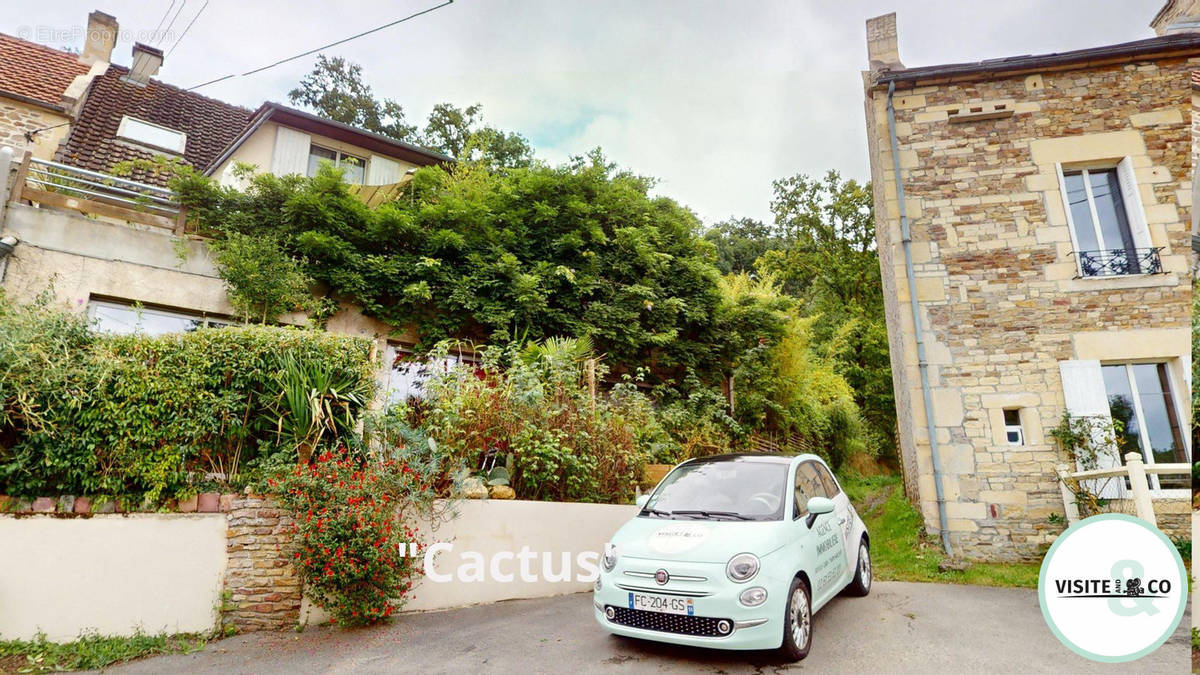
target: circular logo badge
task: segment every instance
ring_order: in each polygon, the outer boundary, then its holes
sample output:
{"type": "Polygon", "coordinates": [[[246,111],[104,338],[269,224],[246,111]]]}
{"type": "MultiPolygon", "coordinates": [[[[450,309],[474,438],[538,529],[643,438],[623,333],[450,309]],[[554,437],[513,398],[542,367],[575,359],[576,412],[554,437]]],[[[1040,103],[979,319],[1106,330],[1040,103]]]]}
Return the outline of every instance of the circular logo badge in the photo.
{"type": "Polygon", "coordinates": [[[1044,618],[1051,630],[1068,648],[1089,659],[1104,662],[1125,662],[1135,660],[1155,650],[1167,640],[1179,624],[1186,606],[1187,594],[1186,571],[1178,551],[1163,533],[1144,521],[1125,514],[1105,514],[1088,518],[1068,528],[1052,545],[1042,564],[1039,581],[1039,599],[1044,618]]]}
{"type": "Polygon", "coordinates": [[[655,574],[655,581],[660,585],[664,585],[668,582],[670,578],[668,572],[664,569],[658,569],[655,574]]]}

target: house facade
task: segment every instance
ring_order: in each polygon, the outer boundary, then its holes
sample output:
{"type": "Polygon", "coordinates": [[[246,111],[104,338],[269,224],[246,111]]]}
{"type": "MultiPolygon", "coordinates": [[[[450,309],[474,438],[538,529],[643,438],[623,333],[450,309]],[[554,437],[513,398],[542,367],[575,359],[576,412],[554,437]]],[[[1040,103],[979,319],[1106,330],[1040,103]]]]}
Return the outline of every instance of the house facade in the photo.
{"type": "MultiPolygon", "coordinates": [[[[277,175],[313,175],[325,160],[343,169],[347,182],[361,186],[398,186],[418,167],[453,162],[450,157],[275,103],[265,103],[253,111],[154,79],[165,59],[161,50],[135,43],[128,66],[111,63],[119,28],[115,17],[93,11],[80,55],[0,34],[0,146],[14,150],[10,167],[0,169],[0,236],[16,237],[18,245],[0,260],[0,284],[8,297],[25,302],[50,289],[56,300],[90,316],[101,331],[167,333],[237,322],[216,266],[204,242],[184,232],[182,215],[173,229],[171,219],[127,212],[152,189],[166,184],[166,174],[143,169],[121,175],[143,187],[114,182],[115,166],[131,161],[161,158],[193,167],[227,185],[238,185],[232,167],[240,163],[277,175]],[[59,176],[66,174],[94,183],[72,183],[69,189],[59,176]],[[42,163],[23,161],[26,151],[42,163]]],[[[389,390],[413,391],[420,377],[399,360],[416,335],[369,318],[347,303],[325,325],[331,332],[375,338],[382,361],[381,381],[389,390]]],[[[284,323],[304,323],[305,316],[283,316],[284,323]]]]}
{"type": "MultiPolygon", "coordinates": [[[[1055,468],[1068,457],[1049,434],[1066,415],[1123,421],[1127,448],[1141,451],[1147,464],[1190,462],[1190,240],[1192,196],[1191,71],[1200,67],[1200,36],[1187,22],[1196,11],[1187,3],[1170,3],[1156,19],[1158,36],[1129,43],[1055,54],[911,68],[899,61],[895,13],[867,21],[870,70],[864,74],[865,107],[875,200],[877,242],[883,281],[906,491],[919,506],[928,530],[958,556],[991,560],[1032,559],[1061,532],[1064,503],[1055,468]]],[[[1186,531],[1190,478],[1168,475],[1152,478],[1161,527],[1186,531]]],[[[1105,498],[1122,499],[1125,486],[1105,487],[1105,498]]]]}

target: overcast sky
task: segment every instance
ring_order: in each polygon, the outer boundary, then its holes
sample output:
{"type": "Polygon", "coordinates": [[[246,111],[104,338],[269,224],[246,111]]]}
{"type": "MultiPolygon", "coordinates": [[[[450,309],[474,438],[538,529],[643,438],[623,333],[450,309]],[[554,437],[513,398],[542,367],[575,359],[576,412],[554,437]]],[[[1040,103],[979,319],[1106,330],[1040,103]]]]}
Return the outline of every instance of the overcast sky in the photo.
{"type": "MultiPolygon", "coordinates": [[[[901,58],[910,67],[1098,46],[1153,36],[1147,25],[1164,0],[1088,0],[1085,13],[1077,3],[1058,0],[1008,0],[1004,2],[865,0],[459,0],[444,9],[326,51],[359,63],[377,95],[394,98],[404,106],[410,122],[422,122],[435,102],[481,103],[488,123],[526,134],[542,158],[556,163],[600,145],[613,162],[661,180],[658,191],[692,208],[709,224],[734,215],[770,219],[771,180],[799,172],[818,174],[832,168],[861,181],[869,178],[859,70],[866,68],[865,19],[896,10],[901,58]]],[[[258,2],[247,0],[210,0],[176,48],[168,54],[158,79],[185,87],[268,64],[438,4],[440,0],[258,2]]],[[[96,8],[116,16],[123,32],[113,60],[127,66],[133,41],[158,26],[172,0],[6,0],[0,31],[54,46],[81,48],[87,13],[96,8]]],[[[253,76],[236,78],[201,89],[201,93],[252,108],[267,100],[287,103],[286,94],[313,65],[315,54],[253,76]]],[[[206,0],[175,0],[172,16],[183,6],[162,46],[169,52],[206,0]]]]}

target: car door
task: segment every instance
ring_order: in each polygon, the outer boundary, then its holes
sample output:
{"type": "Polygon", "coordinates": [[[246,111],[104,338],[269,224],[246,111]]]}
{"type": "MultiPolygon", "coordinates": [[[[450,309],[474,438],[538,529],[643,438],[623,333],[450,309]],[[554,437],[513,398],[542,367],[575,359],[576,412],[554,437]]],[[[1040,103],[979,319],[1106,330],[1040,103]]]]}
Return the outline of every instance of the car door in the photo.
{"type": "Polygon", "coordinates": [[[813,608],[818,607],[842,589],[846,569],[845,552],[841,527],[835,512],[819,515],[810,528],[806,523],[808,512],[806,507],[808,499],[815,497],[827,497],[826,487],[813,461],[804,461],[797,465],[795,479],[795,521],[802,536],[807,537],[805,546],[814,553],[815,561],[813,568],[807,571],[812,584],[813,608]]]}
{"type": "Polygon", "coordinates": [[[826,494],[834,503],[835,511],[842,534],[847,564],[852,571],[858,563],[858,541],[852,536],[854,529],[854,512],[848,496],[841,490],[839,485],[826,465],[821,462],[813,462],[825,488],[826,494]]]}

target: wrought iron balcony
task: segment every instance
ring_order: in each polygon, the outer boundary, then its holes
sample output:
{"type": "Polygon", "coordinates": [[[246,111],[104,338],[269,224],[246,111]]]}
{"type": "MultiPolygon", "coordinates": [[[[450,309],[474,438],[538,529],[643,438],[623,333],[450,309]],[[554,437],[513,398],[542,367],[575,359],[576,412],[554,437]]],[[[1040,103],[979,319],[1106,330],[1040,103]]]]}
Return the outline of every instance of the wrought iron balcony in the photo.
{"type": "Polygon", "coordinates": [[[1161,247],[1153,248],[1134,248],[1088,251],[1077,251],[1081,277],[1100,277],[1145,274],[1159,274],[1163,272],[1160,256],[1161,247]]]}

